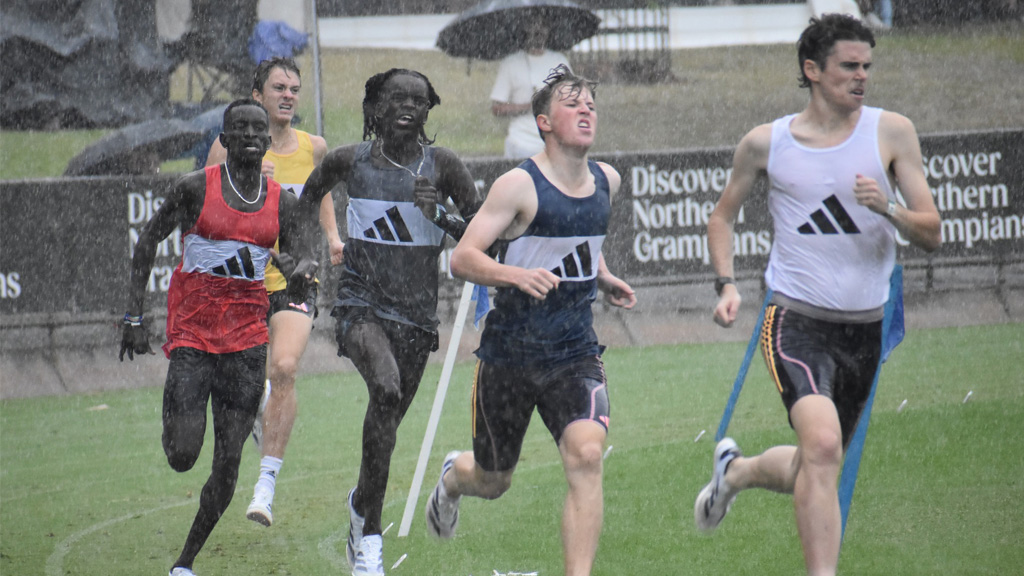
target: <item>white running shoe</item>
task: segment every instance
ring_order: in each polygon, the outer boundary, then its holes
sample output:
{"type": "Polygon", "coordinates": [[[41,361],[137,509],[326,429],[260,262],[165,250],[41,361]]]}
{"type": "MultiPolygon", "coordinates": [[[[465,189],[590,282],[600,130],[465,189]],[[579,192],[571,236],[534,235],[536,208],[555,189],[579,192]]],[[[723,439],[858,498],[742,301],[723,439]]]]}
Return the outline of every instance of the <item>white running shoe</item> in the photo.
{"type": "Polygon", "coordinates": [[[195,574],[191,569],[183,567],[175,567],[169,572],[169,576],[196,576],[195,574]]]}
{"type": "Polygon", "coordinates": [[[256,445],[257,449],[261,451],[262,437],[262,421],[269,399],[271,391],[271,381],[266,378],[264,391],[261,400],[256,417],[253,424],[252,437],[256,445]]]}
{"type": "Polygon", "coordinates": [[[459,519],[459,505],[461,497],[457,498],[449,498],[443,484],[443,476],[453,467],[455,459],[459,456],[460,451],[452,451],[446,455],[438,482],[428,499],[426,506],[426,519],[429,534],[439,538],[448,539],[453,538],[459,519]]]}
{"type": "Polygon", "coordinates": [[[358,515],[354,509],[353,500],[355,489],[354,487],[348,494],[348,506],[350,514],[350,525],[346,549],[346,556],[350,567],[355,568],[357,556],[360,547],[360,543],[363,537],[362,532],[364,524],[364,518],[358,515]]]}
{"type": "Polygon", "coordinates": [[[257,488],[254,492],[253,498],[245,513],[248,519],[268,527],[272,525],[273,518],[271,509],[274,495],[272,492],[263,488],[257,488]]]}
{"type": "Polygon", "coordinates": [[[743,455],[734,440],[730,438],[725,438],[717,444],[714,454],[714,466],[712,480],[701,490],[696,499],[694,509],[694,515],[697,528],[702,531],[707,532],[715,530],[729,510],[738,492],[734,492],[725,480],[725,476],[728,465],[736,458],[743,455]]]}
{"type": "Polygon", "coordinates": [[[361,538],[353,567],[352,576],[385,576],[382,560],[382,535],[370,535],[361,538]]]}

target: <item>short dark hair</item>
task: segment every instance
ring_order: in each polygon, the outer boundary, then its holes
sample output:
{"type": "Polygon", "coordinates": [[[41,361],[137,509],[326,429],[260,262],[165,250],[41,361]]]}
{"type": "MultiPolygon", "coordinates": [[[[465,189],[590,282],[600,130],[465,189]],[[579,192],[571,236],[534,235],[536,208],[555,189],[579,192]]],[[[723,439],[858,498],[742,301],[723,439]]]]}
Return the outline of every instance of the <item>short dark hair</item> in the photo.
{"type": "Polygon", "coordinates": [[[259,102],[251,98],[241,98],[233,101],[227,106],[224,112],[222,121],[225,128],[228,126],[228,119],[231,113],[235,108],[243,106],[255,106],[263,110],[265,114],[269,115],[259,102]]]}
{"type": "MultiPolygon", "coordinates": [[[[583,88],[588,89],[592,97],[596,97],[597,82],[575,74],[564,64],[559,64],[556,68],[552,69],[544,82],[545,86],[534,94],[531,101],[532,112],[535,118],[541,115],[547,115],[550,111],[550,105],[554,94],[561,86],[569,86],[570,90],[567,98],[574,98],[579,95],[583,88]]],[[[541,139],[545,137],[543,132],[539,128],[541,139]]]]}
{"type": "MultiPolygon", "coordinates": [[[[376,74],[368,79],[365,85],[365,95],[362,105],[364,121],[363,130],[363,140],[381,136],[381,128],[378,124],[375,114],[375,108],[380,102],[383,95],[383,89],[388,80],[397,75],[404,74],[413,76],[421,79],[426,83],[428,94],[428,110],[442,102],[428,78],[420,72],[407,69],[393,68],[385,72],[376,74]]],[[[426,145],[434,144],[434,140],[427,137],[422,126],[419,135],[420,142],[426,145]]]]}
{"type": "Polygon", "coordinates": [[[252,90],[262,94],[264,86],[273,68],[280,68],[288,72],[292,72],[301,80],[301,74],[298,66],[293,58],[278,57],[275,57],[261,61],[257,66],[253,75],[252,90]]]}
{"type": "Polygon", "coordinates": [[[798,78],[800,87],[808,88],[812,85],[803,70],[805,60],[812,60],[823,70],[828,57],[832,52],[836,43],[840,41],[856,41],[868,43],[871,47],[875,47],[875,39],[872,31],[859,20],[851,15],[834,13],[810,18],[810,24],[802,33],[797,43],[800,74],[798,78]]]}

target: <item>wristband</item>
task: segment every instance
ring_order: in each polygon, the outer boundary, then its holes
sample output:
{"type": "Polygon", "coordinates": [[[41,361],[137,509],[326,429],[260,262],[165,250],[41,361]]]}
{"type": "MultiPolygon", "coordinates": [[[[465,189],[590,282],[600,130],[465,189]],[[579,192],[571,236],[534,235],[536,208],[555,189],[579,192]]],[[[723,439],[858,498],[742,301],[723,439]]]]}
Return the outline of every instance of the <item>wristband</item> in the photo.
{"type": "Polygon", "coordinates": [[[133,326],[141,326],[143,318],[143,315],[131,315],[130,313],[126,313],[123,319],[123,323],[127,325],[133,326]]]}
{"type": "Polygon", "coordinates": [[[890,219],[894,217],[896,213],[897,209],[897,203],[893,200],[889,200],[887,206],[886,214],[890,219]]]}
{"type": "Polygon", "coordinates": [[[445,212],[441,208],[440,204],[435,204],[435,212],[433,217],[432,222],[436,224],[441,221],[442,217],[445,212]]]}
{"type": "Polygon", "coordinates": [[[720,296],[723,289],[726,284],[735,284],[734,278],[730,277],[717,277],[714,283],[714,287],[716,294],[720,296]]]}

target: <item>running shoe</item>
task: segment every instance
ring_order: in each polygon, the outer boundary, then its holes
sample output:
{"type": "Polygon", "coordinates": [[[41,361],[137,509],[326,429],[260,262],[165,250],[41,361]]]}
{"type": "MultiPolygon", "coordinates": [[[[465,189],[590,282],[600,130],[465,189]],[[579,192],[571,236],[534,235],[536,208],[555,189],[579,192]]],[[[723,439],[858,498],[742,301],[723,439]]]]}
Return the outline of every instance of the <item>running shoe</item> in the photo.
{"type": "Polygon", "coordinates": [[[273,518],[271,509],[274,493],[263,488],[256,488],[253,498],[246,512],[246,518],[267,527],[272,526],[273,518]]]}
{"type": "Polygon", "coordinates": [[[743,455],[734,440],[730,438],[725,438],[717,444],[714,454],[714,466],[712,479],[700,492],[696,499],[694,509],[695,522],[698,529],[705,532],[710,532],[718,526],[729,510],[738,492],[734,492],[725,480],[725,476],[728,465],[736,458],[743,455]]]}
{"type": "Polygon", "coordinates": [[[271,383],[269,379],[266,379],[264,390],[256,417],[253,424],[252,437],[256,445],[257,449],[261,451],[262,437],[262,421],[269,399],[271,391],[271,383]]]}
{"type": "Polygon", "coordinates": [[[195,574],[191,569],[183,567],[175,567],[169,572],[169,576],[196,576],[195,574]]]}
{"type": "Polygon", "coordinates": [[[429,534],[439,538],[448,539],[453,538],[458,522],[459,504],[460,498],[450,498],[447,493],[443,484],[443,476],[453,467],[455,459],[459,456],[460,451],[453,451],[446,455],[438,482],[428,499],[426,506],[426,519],[429,534]]]}
{"type": "Polygon", "coordinates": [[[354,508],[353,502],[355,487],[348,493],[348,506],[350,514],[350,525],[346,549],[346,556],[350,567],[355,567],[360,544],[363,537],[362,532],[364,524],[364,518],[358,515],[354,508]]]}
{"type": "Polygon", "coordinates": [[[382,560],[382,535],[369,535],[361,538],[352,573],[353,576],[385,576],[382,560]]]}

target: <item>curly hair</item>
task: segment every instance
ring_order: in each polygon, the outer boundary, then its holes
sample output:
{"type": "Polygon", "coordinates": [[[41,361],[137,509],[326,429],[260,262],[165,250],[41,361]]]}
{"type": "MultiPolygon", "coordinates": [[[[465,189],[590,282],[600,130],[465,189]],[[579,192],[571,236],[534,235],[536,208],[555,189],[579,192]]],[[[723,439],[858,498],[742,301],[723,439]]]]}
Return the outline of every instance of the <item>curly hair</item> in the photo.
{"type": "MultiPolygon", "coordinates": [[[[365,94],[362,105],[364,122],[363,127],[363,140],[367,140],[372,137],[380,138],[382,134],[382,129],[379,123],[379,119],[375,114],[375,110],[384,95],[384,87],[389,79],[397,75],[403,74],[412,76],[421,79],[426,83],[428,94],[428,110],[440,104],[441,100],[428,78],[422,73],[407,69],[393,68],[385,72],[376,74],[368,79],[365,85],[365,94]]],[[[418,137],[421,144],[428,145],[433,144],[435,140],[427,137],[422,126],[418,137]]]]}
{"type": "Polygon", "coordinates": [[[823,70],[828,57],[832,52],[836,43],[840,41],[856,41],[868,43],[872,47],[876,46],[873,32],[859,20],[852,16],[845,14],[824,14],[819,18],[814,16],[810,20],[810,24],[802,33],[797,43],[798,61],[800,72],[798,79],[800,87],[808,88],[812,85],[803,70],[804,62],[808,60],[814,61],[823,70]]]}

